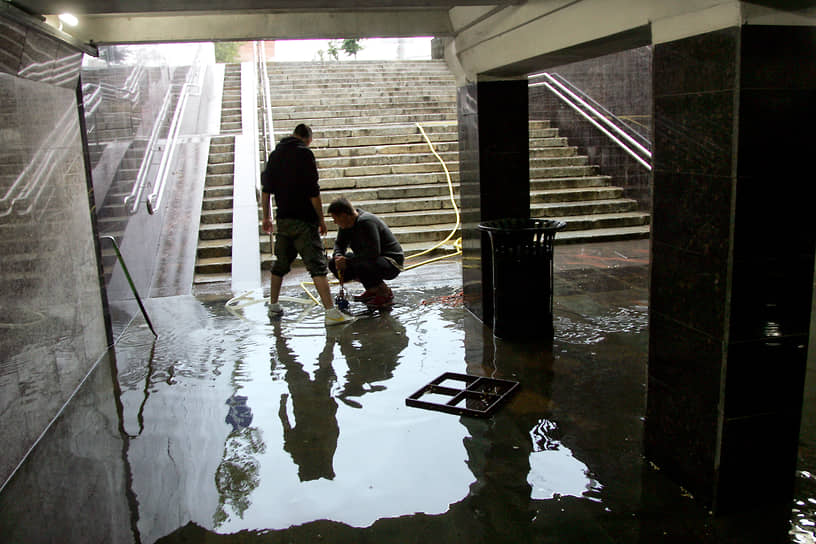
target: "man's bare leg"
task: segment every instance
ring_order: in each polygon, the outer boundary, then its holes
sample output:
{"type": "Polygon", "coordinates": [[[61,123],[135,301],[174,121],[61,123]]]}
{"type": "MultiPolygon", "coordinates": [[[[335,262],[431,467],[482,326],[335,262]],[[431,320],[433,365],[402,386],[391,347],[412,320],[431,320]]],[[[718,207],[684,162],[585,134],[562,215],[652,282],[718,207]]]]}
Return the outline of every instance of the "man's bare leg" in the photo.
{"type": "Polygon", "coordinates": [[[278,302],[280,292],[283,278],[274,274],[270,274],[270,303],[274,304],[278,302]]]}
{"type": "Polygon", "coordinates": [[[321,302],[326,310],[334,306],[333,300],[331,294],[327,276],[313,276],[312,279],[318,292],[321,302]]]}

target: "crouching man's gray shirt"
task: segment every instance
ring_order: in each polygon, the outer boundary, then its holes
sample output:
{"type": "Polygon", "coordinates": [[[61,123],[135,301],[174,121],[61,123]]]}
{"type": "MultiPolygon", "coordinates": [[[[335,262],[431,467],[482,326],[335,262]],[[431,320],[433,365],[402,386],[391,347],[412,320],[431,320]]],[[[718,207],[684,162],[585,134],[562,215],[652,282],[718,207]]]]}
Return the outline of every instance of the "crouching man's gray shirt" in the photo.
{"type": "Polygon", "coordinates": [[[404,261],[403,251],[399,243],[387,225],[378,217],[374,214],[357,209],[358,216],[353,226],[346,229],[339,229],[334,248],[333,255],[344,255],[349,247],[356,258],[369,259],[374,260],[381,256],[391,258],[401,267],[404,261]]]}

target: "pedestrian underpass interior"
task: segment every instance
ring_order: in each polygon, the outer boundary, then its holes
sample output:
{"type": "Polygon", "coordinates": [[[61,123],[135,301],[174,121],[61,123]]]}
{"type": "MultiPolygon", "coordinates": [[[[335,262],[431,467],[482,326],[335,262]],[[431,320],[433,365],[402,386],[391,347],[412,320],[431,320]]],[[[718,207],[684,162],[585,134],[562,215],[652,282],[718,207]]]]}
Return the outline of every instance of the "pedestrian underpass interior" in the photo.
{"type": "MultiPolygon", "coordinates": [[[[812,542],[812,395],[805,379],[812,306],[813,242],[801,199],[789,197],[804,172],[808,139],[792,139],[783,150],[767,134],[783,134],[810,109],[808,69],[813,30],[790,19],[798,7],[776,12],[734,1],[694,20],[671,5],[623,9],[627,32],[568,51],[535,42],[531,59],[495,45],[577,14],[592,18],[580,2],[551,14],[536,14],[505,34],[494,24],[514,6],[485,11],[471,25],[454,16],[455,38],[447,45],[448,63],[456,72],[463,257],[406,272],[397,290],[406,303],[391,315],[363,320],[344,337],[325,336],[306,304],[293,303],[279,327],[261,318],[264,294],[258,266],[236,266],[252,276],[188,293],[192,282],[190,222],[201,221],[200,202],[188,195],[202,190],[214,135],[221,135],[219,73],[179,68],[125,72],[117,86],[80,87],[77,43],[57,42],[36,23],[2,17],[4,34],[19,38],[2,67],[7,167],[2,208],[4,305],[2,382],[4,474],[15,474],[0,490],[3,537],[16,540],[202,541],[280,540],[401,541],[395,534],[494,541],[726,541],[812,542]],[[518,77],[574,59],[595,59],[648,48],[650,103],[654,105],[654,170],[622,188],[636,201],[653,197],[651,241],[557,247],[553,346],[498,342],[481,322],[490,322],[490,276],[475,225],[482,220],[532,211],[537,201],[530,141],[529,84],[518,77]],[[100,233],[118,230],[116,216],[101,213],[106,196],[119,193],[119,172],[96,173],[94,165],[121,164],[139,179],[138,156],[150,151],[129,137],[103,150],[81,140],[108,130],[138,131],[141,122],[184,102],[210,114],[150,125],[160,133],[180,129],[174,169],[155,161],[181,189],[174,193],[146,184],[122,202],[139,210],[123,229],[123,250],[160,336],[154,343],[121,272],[105,273],[114,253],[100,233]],[[523,387],[494,417],[476,421],[405,406],[405,397],[443,371],[451,370],[519,380],[523,387]],[[98,122],[90,110],[95,96],[133,104],[143,77],[158,94],[146,109],[113,110],[115,123],[98,122]],[[417,459],[428,484],[405,483],[417,459]],[[774,179],[774,191],[758,190],[757,179],[774,179]],[[236,309],[226,302],[242,292],[247,302],[236,309]],[[74,116],[76,103],[88,98],[86,115],[74,116]],[[284,497],[268,483],[290,482],[284,497]],[[451,305],[463,287],[465,309],[451,305]],[[768,224],[778,224],[786,236],[772,235],[768,224]],[[765,56],[765,43],[784,44],[765,56]],[[701,30],[692,21],[719,21],[701,30]],[[775,115],[762,113],[771,98],[775,115]],[[370,411],[393,418],[366,419],[370,411]]],[[[233,137],[237,178],[256,159],[243,131],[233,137]]],[[[234,192],[236,208],[257,211],[251,192],[234,192]]],[[[286,286],[292,299],[304,296],[299,283],[286,286]]],[[[601,23],[587,32],[611,32],[601,23]]]]}

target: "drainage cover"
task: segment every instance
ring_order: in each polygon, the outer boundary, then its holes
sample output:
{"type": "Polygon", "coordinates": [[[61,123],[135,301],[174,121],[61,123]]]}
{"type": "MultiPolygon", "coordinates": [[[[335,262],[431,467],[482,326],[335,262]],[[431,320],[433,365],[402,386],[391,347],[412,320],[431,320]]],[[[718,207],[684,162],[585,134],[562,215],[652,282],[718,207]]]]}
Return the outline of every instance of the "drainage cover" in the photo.
{"type": "Polygon", "coordinates": [[[405,402],[409,406],[439,411],[461,415],[480,417],[488,417],[513,393],[519,388],[520,382],[447,372],[441,375],[408,397],[405,402]]]}

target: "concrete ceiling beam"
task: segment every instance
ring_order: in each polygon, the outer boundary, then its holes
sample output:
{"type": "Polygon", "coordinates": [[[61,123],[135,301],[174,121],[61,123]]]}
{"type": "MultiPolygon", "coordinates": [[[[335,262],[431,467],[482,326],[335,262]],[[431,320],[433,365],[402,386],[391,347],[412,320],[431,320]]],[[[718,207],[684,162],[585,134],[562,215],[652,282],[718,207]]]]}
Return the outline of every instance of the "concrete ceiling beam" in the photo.
{"type": "Polygon", "coordinates": [[[206,41],[241,41],[261,39],[313,39],[433,36],[451,36],[452,32],[448,11],[443,9],[422,10],[299,12],[285,13],[252,12],[152,14],[85,15],[81,17],[79,26],[72,30],[73,35],[84,42],[98,45],[206,41]]]}

